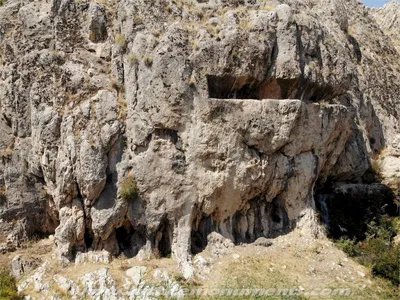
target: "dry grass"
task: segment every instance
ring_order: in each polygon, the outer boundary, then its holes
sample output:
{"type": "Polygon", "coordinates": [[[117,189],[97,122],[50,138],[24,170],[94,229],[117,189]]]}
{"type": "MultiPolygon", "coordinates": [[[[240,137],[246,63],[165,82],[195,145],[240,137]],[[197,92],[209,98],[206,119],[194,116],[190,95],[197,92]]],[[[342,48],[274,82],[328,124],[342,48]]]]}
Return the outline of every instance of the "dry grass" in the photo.
{"type": "Polygon", "coordinates": [[[373,155],[370,161],[370,165],[376,176],[379,180],[382,180],[383,178],[383,163],[384,159],[388,154],[389,152],[387,148],[383,149],[378,153],[373,155]]]}
{"type": "Polygon", "coordinates": [[[118,105],[118,119],[123,122],[124,121],[125,121],[127,116],[128,110],[128,104],[124,97],[120,96],[119,96],[117,101],[118,105]]]}
{"type": "MultiPolygon", "coordinates": [[[[273,246],[267,248],[253,247],[236,247],[235,253],[240,255],[240,259],[235,259],[231,256],[225,257],[217,261],[209,279],[202,282],[204,288],[231,288],[235,289],[258,288],[266,289],[271,288],[282,289],[302,286],[306,291],[311,291],[317,288],[343,289],[350,288],[352,292],[351,299],[392,299],[388,296],[394,296],[396,291],[388,282],[371,276],[369,270],[347,257],[343,252],[339,250],[328,240],[311,240],[301,236],[298,232],[294,232],[285,237],[280,237],[274,241],[273,246]],[[363,278],[359,273],[365,273],[363,278]]],[[[330,296],[323,299],[342,299],[338,296],[330,296]]],[[[297,299],[309,299],[302,296],[297,296],[297,299]]],[[[278,296],[270,299],[280,299],[285,297],[278,296]]],[[[226,299],[223,297],[216,297],[213,299],[226,299]]],[[[255,299],[250,296],[243,299],[255,299]]]]}
{"type": "Polygon", "coordinates": [[[132,201],[136,198],[138,194],[137,185],[135,180],[132,174],[129,174],[126,178],[125,177],[119,185],[119,195],[126,201],[132,201]]]}
{"type": "Polygon", "coordinates": [[[218,26],[213,25],[211,24],[207,24],[205,27],[207,32],[213,37],[217,37],[219,32],[218,26]]]}
{"type": "Polygon", "coordinates": [[[115,37],[115,43],[119,46],[124,49],[126,48],[126,39],[125,35],[121,34],[117,34],[115,37]]]}
{"type": "MultiPolygon", "coordinates": [[[[165,258],[139,261],[134,258],[128,259],[115,258],[110,264],[88,263],[78,265],[72,264],[65,267],[60,266],[56,261],[51,259],[50,253],[43,254],[42,258],[50,262],[44,279],[51,284],[51,294],[56,294],[68,298],[52,279],[56,273],[72,280],[79,284],[79,279],[86,274],[104,268],[108,269],[116,284],[117,289],[123,291],[126,283],[126,270],[134,266],[144,266],[148,269],[144,279],[148,285],[158,285],[157,280],[153,277],[154,270],[166,270],[171,278],[173,278],[186,288],[198,288],[202,289],[225,288],[243,289],[254,288],[266,289],[271,288],[282,289],[303,286],[307,291],[316,288],[352,288],[352,296],[345,299],[395,299],[396,290],[385,281],[378,278],[372,277],[368,269],[356,263],[339,250],[329,240],[314,240],[306,237],[297,232],[293,232],[288,235],[274,239],[272,247],[236,246],[234,252],[239,258],[230,255],[220,258],[214,258],[213,268],[206,278],[197,277],[190,281],[183,280],[176,263],[171,258],[165,258]],[[365,277],[359,275],[358,271],[364,273],[365,277]]],[[[40,299],[40,295],[31,285],[24,293],[40,299]]],[[[30,255],[42,242],[35,243],[30,249],[25,249],[21,254],[30,255]]],[[[207,250],[199,255],[207,259],[211,255],[207,250]]],[[[341,299],[340,295],[323,298],[326,299],[341,299]]],[[[292,299],[307,299],[302,296],[298,296],[292,299]]],[[[212,299],[226,299],[223,297],[211,297],[212,299]]],[[[285,297],[278,296],[270,299],[281,299],[285,297]]],[[[243,297],[242,299],[255,299],[250,297],[243,297]]],[[[211,299],[206,296],[199,299],[211,299]]],[[[16,253],[9,256],[9,258],[13,257],[16,253]]],[[[195,299],[190,297],[186,299],[195,299]]]]}
{"type": "Polygon", "coordinates": [[[381,178],[383,162],[381,158],[378,156],[371,159],[371,167],[375,174],[378,178],[381,178]]]}
{"type": "Polygon", "coordinates": [[[139,60],[138,56],[135,54],[131,54],[128,59],[129,59],[129,63],[131,66],[136,65],[138,64],[139,60]]]}

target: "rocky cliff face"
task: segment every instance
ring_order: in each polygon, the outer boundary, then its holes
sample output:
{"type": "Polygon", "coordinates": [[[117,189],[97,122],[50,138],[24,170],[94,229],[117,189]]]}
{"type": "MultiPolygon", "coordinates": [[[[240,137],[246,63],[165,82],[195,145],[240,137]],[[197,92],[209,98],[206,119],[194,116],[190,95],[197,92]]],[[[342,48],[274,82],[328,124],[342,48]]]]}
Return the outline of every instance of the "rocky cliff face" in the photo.
{"type": "Polygon", "coordinates": [[[400,134],[399,122],[400,94],[400,56],[392,40],[382,33],[370,12],[357,1],[295,1],[210,0],[206,1],[112,1],[104,2],[63,0],[31,1],[9,0],[0,10],[0,98],[1,108],[0,158],[1,218],[0,229],[4,249],[11,249],[34,234],[55,233],[56,254],[63,261],[73,260],[77,251],[104,249],[116,255],[123,251],[126,255],[173,255],[187,278],[192,275],[191,256],[205,247],[207,234],[216,231],[238,243],[252,242],[260,236],[273,237],[297,228],[310,235],[320,234],[314,199],[315,189],[328,181],[346,181],[361,182],[370,166],[370,158],[385,149],[384,167],[389,177],[399,176],[400,134]]]}
{"type": "Polygon", "coordinates": [[[394,45],[399,52],[400,50],[400,40],[399,36],[400,26],[400,4],[397,0],[393,0],[381,8],[373,9],[372,13],[383,32],[392,39],[394,45]]]}

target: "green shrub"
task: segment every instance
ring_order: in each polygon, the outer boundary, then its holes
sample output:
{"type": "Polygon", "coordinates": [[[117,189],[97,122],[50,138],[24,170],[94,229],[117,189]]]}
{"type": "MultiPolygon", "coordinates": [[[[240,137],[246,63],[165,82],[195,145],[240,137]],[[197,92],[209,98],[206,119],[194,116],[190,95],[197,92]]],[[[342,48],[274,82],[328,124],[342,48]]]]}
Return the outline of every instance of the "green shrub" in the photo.
{"type": "Polygon", "coordinates": [[[132,201],[136,198],[138,194],[136,181],[132,175],[128,175],[120,184],[119,190],[119,194],[124,200],[128,201],[132,201]]]}
{"type": "Polygon", "coordinates": [[[391,281],[394,285],[398,286],[400,283],[400,245],[395,245],[380,254],[377,258],[374,265],[373,264],[372,270],[373,274],[387,279],[391,281]]]}
{"type": "Polygon", "coordinates": [[[360,255],[361,253],[360,248],[357,242],[354,240],[347,239],[341,238],[336,243],[338,247],[339,248],[344,252],[351,257],[355,257],[360,255]]]}
{"type": "Polygon", "coordinates": [[[4,5],[5,4],[7,0],[0,0],[0,7],[4,5]]]}
{"type": "Polygon", "coordinates": [[[11,275],[9,271],[5,270],[1,270],[0,273],[0,299],[5,300],[17,300],[22,299],[22,297],[18,295],[18,293],[15,280],[13,276],[11,275]]]}
{"type": "Polygon", "coordinates": [[[380,217],[378,221],[371,221],[367,226],[368,228],[366,233],[367,239],[368,240],[370,240],[374,238],[379,238],[385,241],[389,244],[390,244],[392,238],[396,236],[398,230],[397,225],[398,227],[397,222],[395,218],[384,217],[380,217]]]}
{"type": "Polygon", "coordinates": [[[400,284],[400,245],[395,245],[392,241],[397,232],[397,218],[381,217],[376,221],[372,221],[367,225],[366,239],[357,243],[355,240],[344,239],[342,238],[336,242],[338,247],[351,257],[355,257],[358,262],[372,269],[372,273],[377,276],[384,278],[388,280],[397,286],[400,284]]]}

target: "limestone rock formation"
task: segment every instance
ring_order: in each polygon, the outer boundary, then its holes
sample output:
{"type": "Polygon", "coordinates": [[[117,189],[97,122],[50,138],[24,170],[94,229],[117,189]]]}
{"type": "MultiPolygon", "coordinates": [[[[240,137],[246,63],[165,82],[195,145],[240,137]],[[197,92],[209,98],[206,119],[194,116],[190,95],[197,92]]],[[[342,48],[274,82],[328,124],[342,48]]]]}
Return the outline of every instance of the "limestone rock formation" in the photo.
{"type": "Polygon", "coordinates": [[[393,0],[380,8],[373,9],[373,14],[378,24],[385,34],[392,39],[394,45],[399,52],[400,50],[400,36],[399,38],[400,30],[400,4],[397,0],[393,0]]]}
{"type": "Polygon", "coordinates": [[[103,2],[62,0],[24,2],[17,0],[8,0],[0,10],[0,220],[0,233],[5,251],[38,233],[55,233],[56,256],[65,262],[73,260],[76,251],[105,250],[116,256],[123,251],[126,255],[165,256],[172,254],[187,278],[193,275],[191,256],[207,246],[207,235],[215,231],[236,243],[253,242],[261,237],[274,237],[296,228],[312,236],[320,234],[314,198],[316,187],[328,181],[362,182],[373,155],[385,151],[395,175],[400,175],[400,169],[391,165],[399,164],[400,142],[399,112],[400,104],[400,56],[393,41],[381,31],[370,11],[357,1],[307,0],[258,1],[250,0],[167,1],[129,0],[103,2]]]}

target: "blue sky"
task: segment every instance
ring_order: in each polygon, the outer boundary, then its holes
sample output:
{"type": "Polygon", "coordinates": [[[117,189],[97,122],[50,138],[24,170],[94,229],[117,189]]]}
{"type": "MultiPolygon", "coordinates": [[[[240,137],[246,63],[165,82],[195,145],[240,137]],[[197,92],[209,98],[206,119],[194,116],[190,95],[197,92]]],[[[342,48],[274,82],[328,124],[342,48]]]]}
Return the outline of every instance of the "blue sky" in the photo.
{"type": "Polygon", "coordinates": [[[362,2],[364,2],[367,6],[372,7],[380,7],[389,2],[391,1],[389,0],[362,0],[362,2]]]}

